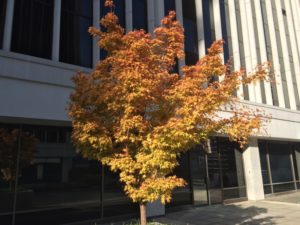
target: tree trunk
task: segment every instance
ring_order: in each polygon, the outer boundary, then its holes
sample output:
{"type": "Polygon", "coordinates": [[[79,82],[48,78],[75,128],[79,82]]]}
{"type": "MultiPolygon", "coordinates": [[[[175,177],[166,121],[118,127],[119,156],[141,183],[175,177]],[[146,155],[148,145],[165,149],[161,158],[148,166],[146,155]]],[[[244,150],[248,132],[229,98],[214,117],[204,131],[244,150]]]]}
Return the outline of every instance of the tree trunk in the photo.
{"type": "Polygon", "coordinates": [[[146,209],[146,204],[141,203],[140,206],[140,223],[141,225],[145,225],[147,224],[146,209]]]}

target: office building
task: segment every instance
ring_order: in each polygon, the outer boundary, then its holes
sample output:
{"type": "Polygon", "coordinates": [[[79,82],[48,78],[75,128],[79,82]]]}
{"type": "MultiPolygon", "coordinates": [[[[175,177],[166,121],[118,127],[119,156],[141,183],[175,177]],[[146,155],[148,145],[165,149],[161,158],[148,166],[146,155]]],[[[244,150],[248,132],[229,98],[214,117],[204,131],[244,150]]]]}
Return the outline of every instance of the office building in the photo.
{"type": "MultiPolygon", "coordinates": [[[[33,159],[33,164],[21,169],[17,183],[18,194],[14,197],[15,186],[0,178],[0,224],[10,224],[15,214],[15,224],[64,224],[86,220],[114,218],[123,215],[137,215],[138,206],[130,202],[123,193],[118,177],[94,161],[90,161],[77,154],[70,141],[71,123],[66,111],[69,96],[73,87],[71,78],[77,71],[90,72],[97,62],[105,57],[105,53],[99,50],[96,41],[86,32],[89,26],[99,27],[98,20],[108,11],[103,6],[104,0],[0,0],[0,127],[11,130],[17,128],[34,135],[39,139],[38,150],[33,159]]],[[[272,117],[266,128],[266,133],[251,138],[248,147],[242,150],[225,138],[217,137],[211,139],[211,152],[206,154],[198,147],[181,157],[179,166],[174,173],[186,179],[188,184],[185,188],[175,190],[172,203],[165,206],[155,202],[149,206],[149,215],[159,215],[171,208],[186,205],[204,206],[210,204],[246,200],[259,200],[280,192],[297,191],[300,187],[300,34],[300,2],[295,0],[115,0],[115,11],[127,32],[134,29],[144,29],[150,32],[160,24],[160,19],[171,10],[176,10],[178,20],[182,23],[185,29],[185,60],[179,61],[179,65],[193,64],[203,55],[214,40],[225,39],[223,62],[232,59],[234,69],[244,68],[248,72],[252,71],[257,64],[268,61],[272,62],[272,69],[276,82],[260,82],[239,88],[237,94],[243,103],[251,107],[259,107],[272,117]]]]}

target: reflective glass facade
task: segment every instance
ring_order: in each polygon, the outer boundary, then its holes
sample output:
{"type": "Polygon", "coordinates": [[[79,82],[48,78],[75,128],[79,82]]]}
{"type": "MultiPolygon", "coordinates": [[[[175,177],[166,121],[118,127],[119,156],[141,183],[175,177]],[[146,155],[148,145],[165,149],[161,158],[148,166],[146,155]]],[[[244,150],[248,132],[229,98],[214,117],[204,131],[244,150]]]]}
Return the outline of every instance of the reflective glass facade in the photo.
{"type": "Polygon", "coordinates": [[[92,20],[93,16],[92,9],[92,0],[62,0],[61,11],[60,38],[60,61],[63,62],[82,66],[87,67],[92,67],[92,39],[91,35],[87,32],[89,27],[92,26],[92,20]]]}
{"type": "Polygon", "coordinates": [[[55,225],[81,221],[105,218],[123,214],[130,215],[135,215],[138,211],[138,206],[132,203],[124,194],[121,183],[118,180],[118,175],[111,172],[105,167],[101,166],[98,161],[91,161],[83,158],[76,153],[70,141],[71,128],[65,127],[41,126],[24,125],[20,126],[16,125],[6,125],[2,124],[0,127],[0,134],[2,128],[10,132],[15,129],[22,129],[23,133],[32,135],[39,141],[33,156],[28,154],[28,149],[25,144],[25,138],[20,141],[16,138],[14,142],[14,154],[7,156],[2,155],[5,142],[0,135],[0,166],[1,170],[0,177],[0,217],[1,225],[10,225],[12,220],[12,215],[15,190],[16,192],[16,225],[40,224],[47,225],[55,225]],[[18,180],[17,189],[15,189],[15,179],[8,179],[4,172],[8,166],[2,160],[9,161],[14,175],[17,173],[15,169],[19,164],[18,180]],[[18,161],[18,153],[21,156],[18,161]],[[29,159],[30,163],[26,163],[29,159]]]}
{"type": "Polygon", "coordinates": [[[247,199],[242,156],[242,153],[237,144],[228,141],[228,139],[222,138],[213,138],[211,141],[211,152],[206,153],[201,146],[197,146],[192,150],[181,156],[179,160],[180,165],[178,167],[174,172],[177,176],[185,179],[188,183],[186,187],[174,190],[172,202],[166,207],[169,207],[186,204],[201,205],[215,204],[240,199],[247,199]]]}
{"type": "Polygon", "coordinates": [[[299,144],[295,143],[284,142],[266,141],[260,141],[259,144],[260,158],[264,188],[264,194],[271,194],[281,192],[296,190],[299,188],[299,169],[300,164],[299,149],[299,144]]]}
{"type": "Polygon", "coordinates": [[[11,45],[11,51],[34,56],[44,58],[50,59],[52,50],[52,40],[53,20],[54,0],[16,0],[15,3],[13,19],[13,25],[11,45]]]}

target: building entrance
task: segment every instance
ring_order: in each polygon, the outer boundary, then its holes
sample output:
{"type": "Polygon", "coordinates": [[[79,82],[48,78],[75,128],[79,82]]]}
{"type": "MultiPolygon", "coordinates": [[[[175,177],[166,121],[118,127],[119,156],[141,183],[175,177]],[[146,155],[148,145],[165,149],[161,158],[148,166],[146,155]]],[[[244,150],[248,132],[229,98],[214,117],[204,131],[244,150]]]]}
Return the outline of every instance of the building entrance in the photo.
{"type": "Polygon", "coordinates": [[[188,183],[187,187],[175,191],[171,205],[192,204],[196,206],[215,204],[225,202],[239,200],[246,200],[247,198],[242,157],[242,153],[237,144],[231,142],[227,139],[223,138],[213,138],[211,141],[211,147],[208,153],[200,146],[198,146],[181,157],[180,161],[180,165],[175,172],[176,175],[185,179],[188,183]],[[181,193],[185,193],[184,197],[181,193]]]}

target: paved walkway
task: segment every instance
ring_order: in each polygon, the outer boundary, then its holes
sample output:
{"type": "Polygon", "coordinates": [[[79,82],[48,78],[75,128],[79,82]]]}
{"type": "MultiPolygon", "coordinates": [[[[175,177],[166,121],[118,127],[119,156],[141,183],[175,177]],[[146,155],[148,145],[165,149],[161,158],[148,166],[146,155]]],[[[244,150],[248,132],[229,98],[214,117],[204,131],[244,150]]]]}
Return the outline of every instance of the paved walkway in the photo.
{"type": "MultiPolygon", "coordinates": [[[[169,213],[165,216],[154,219],[157,225],[161,224],[174,225],[272,225],[300,225],[300,192],[295,192],[297,193],[287,194],[266,198],[266,200],[258,201],[251,201],[243,202],[227,205],[216,205],[193,208],[176,212],[169,213]]],[[[105,223],[105,225],[121,225],[130,224],[134,225],[136,223],[128,222],[105,223]]],[[[98,225],[104,223],[86,222],[80,222],[75,225],[98,225]]]]}
{"type": "Polygon", "coordinates": [[[195,208],[178,212],[170,213],[163,217],[155,219],[155,221],[172,225],[246,225],[274,224],[285,225],[300,225],[300,204],[289,203],[270,200],[264,201],[251,202],[251,201],[233,204],[224,206],[225,205],[216,205],[212,206],[195,208]]]}

